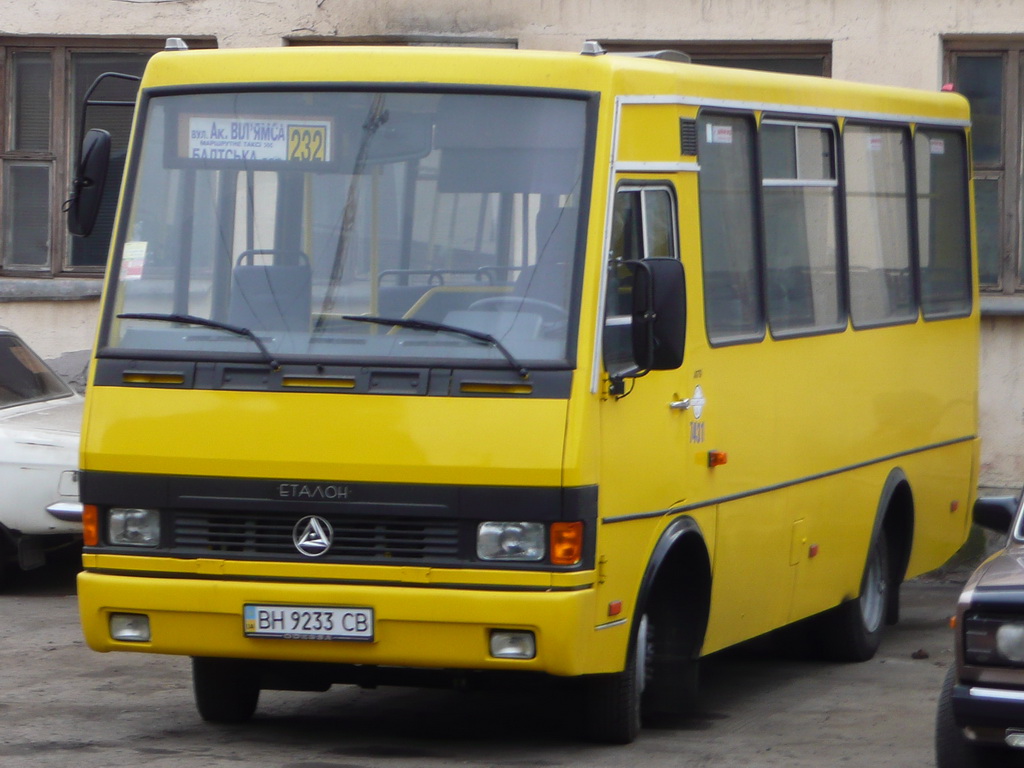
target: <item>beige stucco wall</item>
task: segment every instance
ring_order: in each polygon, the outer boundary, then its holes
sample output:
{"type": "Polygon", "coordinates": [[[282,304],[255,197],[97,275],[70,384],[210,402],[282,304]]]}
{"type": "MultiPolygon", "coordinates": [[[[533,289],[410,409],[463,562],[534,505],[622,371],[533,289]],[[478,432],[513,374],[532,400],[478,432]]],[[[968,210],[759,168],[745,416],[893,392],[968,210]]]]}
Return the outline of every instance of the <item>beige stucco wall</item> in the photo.
{"type": "MultiPolygon", "coordinates": [[[[215,39],[220,47],[281,46],[286,39],[376,36],[454,37],[516,41],[523,48],[578,50],[586,39],[653,40],[832,41],[832,75],[837,78],[931,89],[942,85],[942,36],[1024,34],[1022,3],[1009,0],[33,0],[0,0],[0,35],[199,36],[215,39]]],[[[983,331],[981,418],[983,441],[983,486],[1016,487],[1024,478],[1024,318],[987,318],[983,331]]],[[[0,322],[16,326],[48,358],[91,345],[96,301],[0,303],[0,322]]]]}
{"type": "Polygon", "coordinates": [[[1002,0],[33,0],[0,0],[0,34],[212,36],[224,47],[281,45],[286,37],[314,37],[402,35],[511,39],[528,48],[578,50],[585,39],[648,39],[833,41],[834,77],[927,88],[940,86],[942,34],[1004,34],[1024,31],[1024,16],[1019,3],[1002,0]]]}
{"type": "Polygon", "coordinates": [[[0,324],[16,331],[41,357],[53,360],[65,353],[90,349],[93,345],[98,312],[98,300],[79,300],[75,301],[30,301],[0,302],[0,324]]]}

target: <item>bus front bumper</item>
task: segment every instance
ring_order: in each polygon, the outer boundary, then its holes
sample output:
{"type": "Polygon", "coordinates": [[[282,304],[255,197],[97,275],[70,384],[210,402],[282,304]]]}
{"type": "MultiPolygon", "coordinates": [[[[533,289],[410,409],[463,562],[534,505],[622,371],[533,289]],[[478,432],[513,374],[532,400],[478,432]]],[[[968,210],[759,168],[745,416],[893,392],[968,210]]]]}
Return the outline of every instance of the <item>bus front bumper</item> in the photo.
{"type": "Polygon", "coordinates": [[[299,583],[256,579],[232,580],[171,575],[99,573],[85,570],[78,577],[79,608],[87,645],[98,651],[125,651],[277,661],[294,661],[436,669],[521,670],[564,676],[621,671],[630,627],[626,620],[595,626],[595,590],[589,587],[556,591],[516,591],[510,588],[409,586],[349,583],[299,583]],[[243,614],[245,605],[370,608],[373,614],[372,640],[285,639],[247,636],[243,614]],[[492,655],[491,636],[493,631],[532,632],[536,651],[533,658],[497,658],[492,655]],[[144,616],[149,639],[119,640],[111,635],[111,616],[122,622],[125,616],[144,616]]]}

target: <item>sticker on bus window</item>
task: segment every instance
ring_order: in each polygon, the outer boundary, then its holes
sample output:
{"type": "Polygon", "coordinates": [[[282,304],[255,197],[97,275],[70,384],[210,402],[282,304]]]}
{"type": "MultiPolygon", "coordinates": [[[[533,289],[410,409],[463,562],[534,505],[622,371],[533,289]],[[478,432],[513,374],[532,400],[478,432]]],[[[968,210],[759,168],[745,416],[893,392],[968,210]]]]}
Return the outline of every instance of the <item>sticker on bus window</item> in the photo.
{"type": "Polygon", "coordinates": [[[874,152],[882,151],[884,147],[884,138],[880,135],[870,135],[868,138],[867,147],[869,151],[874,152]]]}
{"type": "Polygon", "coordinates": [[[732,144],[733,140],[732,125],[716,125],[709,123],[706,127],[706,139],[708,143],[717,144],[732,144]]]}
{"type": "Polygon", "coordinates": [[[329,121],[295,119],[274,119],[235,117],[190,116],[188,120],[185,156],[190,159],[262,162],[280,162],[293,161],[309,163],[327,163],[331,161],[331,125],[329,121]]]}
{"type": "Polygon", "coordinates": [[[929,140],[930,155],[945,155],[945,139],[933,138],[929,140]]]}
{"type": "Polygon", "coordinates": [[[148,245],[146,241],[129,241],[125,243],[122,253],[121,280],[138,280],[142,278],[147,250],[148,245]]]}

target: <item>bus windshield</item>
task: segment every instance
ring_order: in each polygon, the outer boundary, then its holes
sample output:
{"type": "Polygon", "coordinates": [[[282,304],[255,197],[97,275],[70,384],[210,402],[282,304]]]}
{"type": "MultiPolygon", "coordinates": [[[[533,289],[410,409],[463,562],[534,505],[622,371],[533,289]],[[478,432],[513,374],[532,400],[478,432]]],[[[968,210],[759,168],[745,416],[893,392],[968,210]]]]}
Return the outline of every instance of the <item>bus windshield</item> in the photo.
{"type": "Polygon", "coordinates": [[[115,250],[116,285],[110,295],[103,348],[123,353],[205,359],[271,355],[276,359],[423,365],[506,367],[509,356],[532,366],[568,368],[574,348],[575,290],[583,251],[580,202],[586,185],[587,100],[511,94],[290,90],[157,95],[146,98],[140,114],[141,152],[127,181],[121,231],[115,250]],[[219,331],[217,323],[253,332],[265,348],[263,353],[244,335],[219,331]],[[472,333],[437,332],[438,323],[472,333]],[[207,319],[210,324],[182,323],[181,317],[207,319]]]}

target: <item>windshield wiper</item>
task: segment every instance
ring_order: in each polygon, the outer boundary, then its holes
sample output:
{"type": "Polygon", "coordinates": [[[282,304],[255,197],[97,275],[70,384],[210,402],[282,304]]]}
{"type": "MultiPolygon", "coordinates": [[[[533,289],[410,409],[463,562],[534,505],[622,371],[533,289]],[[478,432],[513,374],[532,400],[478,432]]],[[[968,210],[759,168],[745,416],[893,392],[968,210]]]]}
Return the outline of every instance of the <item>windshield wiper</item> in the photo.
{"type": "Polygon", "coordinates": [[[352,321],[394,326],[419,330],[450,333],[463,336],[491,345],[499,351],[522,379],[528,379],[529,371],[511,353],[502,342],[492,335],[474,330],[432,321],[407,318],[393,318],[376,316],[354,315],[343,315],[342,319],[352,321]]]}
{"type": "Polygon", "coordinates": [[[275,371],[279,369],[280,365],[256,334],[250,329],[206,318],[185,314],[139,313],[122,313],[115,316],[119,319],[159,321],[195,325],[221,330],[250,339],[259,350],[265,362],[275,371]]]}

